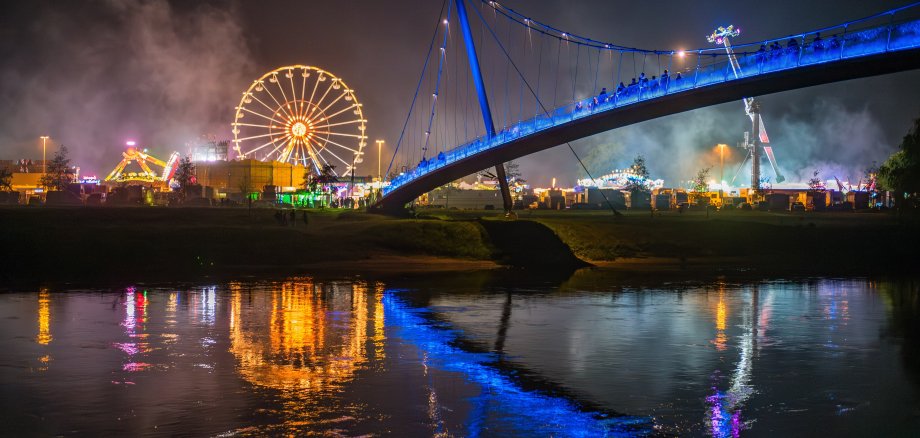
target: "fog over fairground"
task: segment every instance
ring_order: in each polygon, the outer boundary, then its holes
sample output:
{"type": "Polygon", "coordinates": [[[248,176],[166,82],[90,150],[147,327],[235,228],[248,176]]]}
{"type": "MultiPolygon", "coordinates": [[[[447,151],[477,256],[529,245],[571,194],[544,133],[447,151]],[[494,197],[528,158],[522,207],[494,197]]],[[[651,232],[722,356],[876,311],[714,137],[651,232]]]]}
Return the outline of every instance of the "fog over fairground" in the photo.
{"type": "MultiPolygon", "coordinates": [[[[50,135],[55,143],[66,144],[85,174],[105,175],[118,161],[125,139],[136,139],[162,158],[206,133],[229,140],[234,110],[244,89],[263,73],[283,65],[304,64],[325,68],[345,80],[363,103],[370,143],[383,138],[392,149],[399,135],[441,5],[441,1],[350,1],[346,2],[250,1],[165,2],[108,0],[73,2],[47,1],[4,1],[0,22],[0,159],[40,158],[39,135],[50,135]]],[[[761,97],[763,115],[780,166],[791,182],[806,180],[816,168],[826,176],[858,179],[873,161],[882,162],[895,148],[920,110],[920,72],[911,72],[838,83],[761,97]]],[[[705,38],[716,26],[734,24],[744,29],[740,43],[812,30],[866,16],[909,3],[848,0],[745,2],[705,1],[664,2],[540,0],[507,0],[504,4],[543,22],[604,41],[650,49],[690,49],[708,46],[705,38]]],[[[716,143],[735,145],[750,126],[740,101],[661,118],[573,142],[595,176],[629,164],[637,153],[646,155],[652,175],[671,184],[692,177],[697,168],[719,165],[711,151],[716,143]]],[[[552,149],[519,159],[525,179],[544,187],[554,176],[565,186],[584,176],[568,148],[552,149]]],[[[358,167],[358,175],[374,173],[376,149],[369,147],[367,160],[358,167]]],[[[726,163],[726,174],[743,157],[737,149],[726,163]]]]}

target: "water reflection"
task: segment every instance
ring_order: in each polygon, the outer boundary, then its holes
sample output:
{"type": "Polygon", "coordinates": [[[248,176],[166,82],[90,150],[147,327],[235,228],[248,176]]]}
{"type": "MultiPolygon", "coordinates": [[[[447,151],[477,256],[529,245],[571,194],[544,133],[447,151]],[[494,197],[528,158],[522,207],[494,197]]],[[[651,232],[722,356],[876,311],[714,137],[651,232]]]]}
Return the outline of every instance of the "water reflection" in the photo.
{"type": "Polygon", "coordinates": [[[827,281],[734,284],[722,281],[700,286],[651,288],[622,285],[588,274],[576,288],[537,282],[515,287],[478,280],[416,284],[409,290],[366,281],[320,282],[310,278],[172,288],[132,287],[116,290],[38,292],[0,295],[0,418],[5,434],[21,435],[301,435],[315,433],[351,436],[369,434],[460,436],[515,435],[531,436],[702,435],[725,437],[816,433],[896,435],[920,428],[920,407],[920,292],[914,283],[827,281]]]}
{"type": "Polygon", "coordinates": [[[38,295],[38,323],[39,331],[36,340],[37,343],[43,345],[48,345],[53,339],[50,331],[51,313],[50,309],[51,297],[49,291],[46,289],[42,289],[38,295]]]}
{"type": "Polygon", "coordinates": [[[252,384],[285,391],[294,398],[305,399],[316,393],[334,390],[348,382],[371,355],[379,360],[383,359],[383,312],[380,292],[369,293],[364,283],[316,285],[308,278],[283,283],[268,293],[244,292],[239,284],[231,284],[230,313],[230,352],[239,360],[239,374],[252,384]],[[368,333],[372,342],[368,344],[368,333]]]}
{"type": "MultiPolygon", "coordinates": [[[[501,367],[497,366],[494,354],[474,352],[458,347],[459,332],[439,327],[427,318],[428,310],[413,307],[395,290],[384,297],[387,319],[394,321],[395,335],[410,342],[424,352],[424,363],[427,369],[432,366],[464,375],[468,381],[476,383],[480,388],[479,393],[471,399],[472,409],[464,424],[466,436],[504,435],[516,433],[526,435],[555,436],[641,436],[652,432],[650,418],[621,415],[584,410],[574,401],[542,392],[523,389],[517,380],[510,376],[501,367]]],[[[430,405],[429,412],[439,412],[430,405]]]]}
{"type": "MultiPolygon", "coordinates": [[[[123,342],[116,342],[112,345],[123,352],[126,356],[121,370],[131,373],[148,370],[152,364],[139,360],[139,355],[150,352],[151,348],[146,331],[147,313],[149,302],[147,296],[148,290],[140,291],[133,287],[125,289],[124,298],[125,314],[121,325],[124,329],[127,339],[123,342]]],[[[123,383],[134,384],[132,381],[122,380],[124,381],[113,381],[113,383],[123,383]]]]}
{"type": "MultiPolygon", "coordinates": [[[[714,382],[712,394],[706,397],[706,401],[709,406],[709,418],[710,434],[715,437],[738,437],[746,425],[742,417],[743,404],[756,392],[750,383],[758,333],[765,337],[766,325],[761,328],[759,321],[764,320],[764,314],[758,311],[761,299],[758,286],[754,286],[748,304],[741,312],[742,320],[740,326],[741,332],[737,339],[738,355],[727,389],[721,390],[719,382],[722,370],[715,370],[712,378],[714,382]]],[[[718,315],[716,320],[717,338],[716,349],[724,353],[727,349],[726,322],[726,307],[724,303],[725,285],[720,282],[719,291],[718,315]]],[[[770,301],[769,295],[765,301],[770,301]]],[[[763,308],[769,309],[769,304],[763,308]]]]}

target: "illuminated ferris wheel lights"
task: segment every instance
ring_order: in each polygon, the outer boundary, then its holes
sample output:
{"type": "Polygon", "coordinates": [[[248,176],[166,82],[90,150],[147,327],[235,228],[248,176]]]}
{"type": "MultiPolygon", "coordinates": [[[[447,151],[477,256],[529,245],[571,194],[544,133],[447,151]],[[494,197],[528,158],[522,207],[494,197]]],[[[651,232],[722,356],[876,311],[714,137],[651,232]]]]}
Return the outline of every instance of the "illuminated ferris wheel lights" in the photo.
{"type": "Polygon", "coordinates": [[[255,158],[265,161],[273,160],[303,164],[318,173],[323,166],[341,163],[339,169],[345,169],[344,175],[354,171],[353,166],[348,166],[348,155],[339,155],[346,151],[353,154],[352,161],[360,158],[359,154],[366,145],[364,131],[366,122],[354,92],[339,78],[321,69],[307,66],[297,65],[280,68],[261,76],[243,96],[243,101],[254,99],[265,108],[244,108],[241,102],[236,113],[250,112],[271,122],[263,125],[234,123],[234,143],[239,156],[255,158]],[[346,111],[352,111],[357,117],[350,121],[346,111]],[[280,81],[277,74],[284,74],[290,81],[280,81]],[[294,75],[295,69],[301,69],[301,75],[294,75]],[[327,79],[331,79],[331,83],[321,86],[327,79]],[[329,147],[342,149],[333,152],[329,147]],[[270,87],[263,81],[268,78],[270,87]]]}

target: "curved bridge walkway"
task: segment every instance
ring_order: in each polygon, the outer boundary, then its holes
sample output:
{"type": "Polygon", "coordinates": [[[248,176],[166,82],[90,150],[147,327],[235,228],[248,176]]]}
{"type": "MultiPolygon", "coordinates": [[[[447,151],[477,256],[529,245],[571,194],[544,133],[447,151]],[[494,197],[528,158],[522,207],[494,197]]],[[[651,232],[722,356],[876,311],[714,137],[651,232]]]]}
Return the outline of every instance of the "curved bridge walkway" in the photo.
{"type": "MultiPolygon", "coordinates": [[[[754,96],[845,80],[920,68],[920,20],[897,21],[907,10],[916,13],[919,8],[916,4],[873,17],[890,17],[889,24],[855,30],[860,21],[839,26],[842,32],[822,39],[818,31],[735,47],[740,69],[736,77],[728,58],[685,72],[642,85],[631,85],[624,89],[569,103],[530,119],[507,126],[492,137],[483,136],[441,152],[392,179],[375,207],[385,211],[398,210],[422,194],[456,179],[513,159],[598,133],[666,115],[754,96]],[[774,41],[785,45],[771,50],[774,41]],[[790,46],[788,40],[796,40],[797,44],[790,46]]],[[[688,52],[700,59],[717,48],[688,52]]],[[[684,52],[671,52],[680,57],[684,52]]]]}

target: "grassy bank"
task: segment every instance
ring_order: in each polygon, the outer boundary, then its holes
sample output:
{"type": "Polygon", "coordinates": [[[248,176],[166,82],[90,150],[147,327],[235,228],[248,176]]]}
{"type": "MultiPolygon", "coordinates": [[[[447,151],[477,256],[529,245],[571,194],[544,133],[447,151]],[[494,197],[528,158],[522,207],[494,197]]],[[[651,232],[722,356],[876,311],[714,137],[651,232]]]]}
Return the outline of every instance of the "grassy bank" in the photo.
{"type": "Polygon", "coordinates": [[[434,265],[441,269],[480,267],[491,257],[491,250],[480,226],[474,222],[460,222],[421,220],[399,220],[352,212],[310,211],[306,225],[300,211],[293,222],[281,225],[271,210],[222,209],[112,208],[9,208],[0,210],[0,247],[4,248],[0,261],[0,280],[20,280],[34,278],[122,278],[168,276],[189,277],[202,275],[307,269],[318,266],[328,270],[339,268],[353,272],[417,268],[411,262],[434,265]]]}
{"type": "MultiPolygon", "coordinates": [[[[849,270],[862,273],[881,270],[897,270],[915,264],[920,257],[920,230],[916,220],[901,220],[893,213],[871,212],[809,212],[805,213],[740,211],[711,212],[699,211],[684,212],[666,211],[652,215],[647,211],[626,213],[622,218],[616,218],[608,211],[537,211],[518,212],[519,219],[539,222],[553,230],[580,258],[599,266],[612,267],[624,266],[637,269],[661,269],[668,265],[693,265],[704,268],[726,266],[736,269],[755,269],[770,267],[774,270],[818,273],[845,273],[849,270]]],[[[496,218],[495,212],[429,210],[422,215],[442,219],[496,218]]]]}
{"type": "Polygon", "coordinates": [[[279,223],[272,210],[136,208],[0,208],[0,280],[9,282],[91,280],[184,279],[205,276],[234,277],[244,275],[341,273],[345,275],[482,269],[496,267],[496,262],[542,261],[550,267],[576,266],[558,257],[569,253],[565,243],[578,258],[602,267],[649,272],[678,269],[725,270],[824,275],[862,274],[913,268],[920,256],[920,228],[899,221],[889,213],[812,213],[800,214],[757,212],[689,213],[666,212],[652,217],[647,211],[616,219],[608,212],[562,211],[521,212],[517,223],[499,223],[504,217],[496,211],[422,211],[419,219],[397,219],[351,211],[310,211],[305,225],[300,211],[292,225],[279,223]]]}
{"type": "Polygon", "coordinates": [[[644,259],[671,260],[680,263],[728,263],[739,266],[783,265],[812,266],[818,269],[829,267],[874,267],[899,266],[918,258],[916,253],[920,244],[920,228],[900,222],[892,214],[876,213],[784,213],[737,211],[733,212],[691,212],[687,213],[665,212],[654,217],[645,212],[614,219],[608,214],[537,214],[530,218],[551,228],[568,244],[579,257],[597,264],[628,260],[633,262],[644,259]]]}

